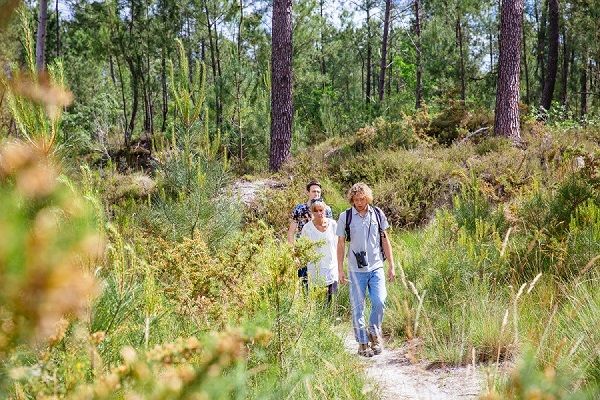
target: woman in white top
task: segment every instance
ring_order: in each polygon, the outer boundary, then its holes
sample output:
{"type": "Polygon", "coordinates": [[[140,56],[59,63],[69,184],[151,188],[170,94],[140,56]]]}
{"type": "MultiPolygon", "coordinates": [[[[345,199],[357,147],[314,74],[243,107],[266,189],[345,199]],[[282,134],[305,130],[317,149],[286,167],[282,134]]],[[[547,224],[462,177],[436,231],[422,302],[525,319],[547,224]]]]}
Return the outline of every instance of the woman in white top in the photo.
{"type": "Polygon", "coordinates": [[[301,232],[301,236],[306,237],[312,241],[320,241],[324,242],[315,250],[322,256],[318,262],[308,264],[308,272],[309,280],[312,284],[327,287],[327,303],[329,304],[333,295],[337,293],[338,285],[338,274],[336,253],[337,249],[337,240],[336,233],[337,221],[326,217],[327,206],[322,199],[316,199],[310,203],[310,211],[312,215],[312,220],[304,225],[301,232]]]}

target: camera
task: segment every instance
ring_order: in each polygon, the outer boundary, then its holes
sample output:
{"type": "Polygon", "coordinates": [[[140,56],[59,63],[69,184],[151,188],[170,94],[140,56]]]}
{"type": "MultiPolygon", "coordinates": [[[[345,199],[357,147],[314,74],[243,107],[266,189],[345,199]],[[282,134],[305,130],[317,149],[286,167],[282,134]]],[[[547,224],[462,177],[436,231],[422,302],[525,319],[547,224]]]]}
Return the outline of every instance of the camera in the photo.
{"type": "Polygon", "coordinates": [[[362,251],[358,252],[359,253],[353,251],[354,254],[356,258],[357,262],[359,268],[366,267],[369,265],[366,259],[366,251],[362,251]]]}

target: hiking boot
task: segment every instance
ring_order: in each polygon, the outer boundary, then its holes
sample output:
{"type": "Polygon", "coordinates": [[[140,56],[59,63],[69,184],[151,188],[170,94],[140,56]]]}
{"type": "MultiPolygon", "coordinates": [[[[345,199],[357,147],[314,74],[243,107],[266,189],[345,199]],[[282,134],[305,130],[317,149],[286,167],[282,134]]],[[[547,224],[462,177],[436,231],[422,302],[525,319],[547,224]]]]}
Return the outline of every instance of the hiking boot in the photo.
{"type": "Polygon", "coordinates": [[[372,350],[369,346],[368,344],[359,344],[358,350],[358,354],[365,357],[372,357],[374,354],[372,350]]]}
{"type": "Polygon", "coordinates": [[[379,336],[369,333],[369,344],[372,351],[374,355],[378,355],[382,353],[383,347],[381,338],[379,336]]]}

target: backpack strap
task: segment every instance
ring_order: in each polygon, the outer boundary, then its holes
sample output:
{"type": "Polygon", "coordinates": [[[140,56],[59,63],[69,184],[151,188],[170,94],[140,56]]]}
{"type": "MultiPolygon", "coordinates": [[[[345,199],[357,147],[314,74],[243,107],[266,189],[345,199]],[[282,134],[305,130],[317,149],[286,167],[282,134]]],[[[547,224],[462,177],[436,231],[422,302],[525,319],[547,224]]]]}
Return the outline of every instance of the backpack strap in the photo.
{"type": "Polygon", "coordinates": [[[380,248],[382,255],[382,260],[385,261],[386,259],[385,253],[383,247],[383,238],[386,237],[386,233],[384,229],[382,229],[382,210],[377,207],[373,206],[375,213],[378,225],[379,234],[380,242],[380,248]]]}
{"type": "Polygon", "coordinates": [[[345,211],[345,238],[346,242],[350,242],[351,239],[350,234],[350,225],[352,218],[352,208],[350,208],[345,211]]]}

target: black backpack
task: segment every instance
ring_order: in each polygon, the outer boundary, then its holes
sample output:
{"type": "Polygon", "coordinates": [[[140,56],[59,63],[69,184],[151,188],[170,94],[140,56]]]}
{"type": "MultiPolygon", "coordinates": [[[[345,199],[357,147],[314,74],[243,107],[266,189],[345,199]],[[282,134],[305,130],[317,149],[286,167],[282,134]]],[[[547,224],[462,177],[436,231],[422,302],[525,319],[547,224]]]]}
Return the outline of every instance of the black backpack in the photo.
{"type": "MultiPolygon", "coordinates": [[[[386,235],[385,231],[382,227],[381,220],[382,222],[382,216],[383,212],[378,207],[372,206],[375,212],[376,218],[378,225],[380,241],[380,249],[382,256],[382,260],[385,261],[386,259],[385,253],[383,247],[383,239],[386,235]]],[[[345,220],[346,220],[345,227],[345,240],[349,243],[351,239],[350,234],[350,225],[352,218],[352,208],[350,208],[345,211],[346,215],[345,220]]]]}

